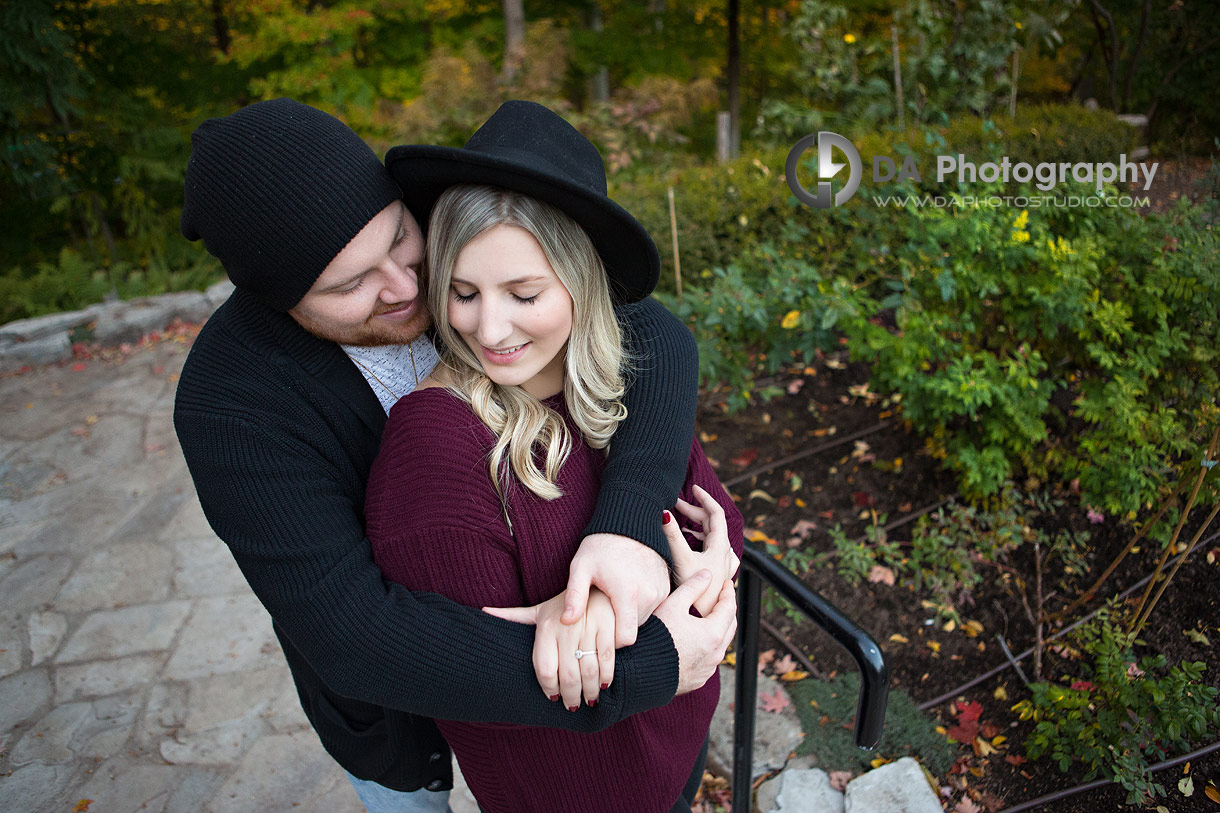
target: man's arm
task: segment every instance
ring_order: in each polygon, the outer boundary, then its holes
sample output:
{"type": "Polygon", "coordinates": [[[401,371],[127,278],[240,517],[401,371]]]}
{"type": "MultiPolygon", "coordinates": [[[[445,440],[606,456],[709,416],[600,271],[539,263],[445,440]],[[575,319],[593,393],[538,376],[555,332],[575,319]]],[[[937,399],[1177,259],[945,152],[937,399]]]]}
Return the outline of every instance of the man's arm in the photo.
{"type": "Polygon", "coordinates": [[[637,645],[618,653],[617,676],[596,707],[571,713],[542,696],[530,665],[534,630],[464,607],[435,594],[416,594],[383,581],[363,532],[362,509],[343,488],[344,473],[327,461],[340,451],[325,445],[335,439],[266,430],[253,421],[179,403],[174,422],[206,515],[218,535],[226,542],[250,584],[280,629],[331,690],[346,697],[431,717],[537,725],[583,731],[599,730],[637,712],[665,704],[674,695],[679,679],[678,656],[666,625],[653,618],[641,629],[637,645]]]}
{"type": "Polygon", "coordinates": [[[595,511],[585,530],[585,538],[572,562],[562,618],[565,623],[573,623],[582,615],[590,585],[596,585],[610,597],[616,614],[616,641],[620,647],[634,643],[639,619],[646,618],[669,592],[668,567],[672,562],[660,520],[663,511],[673,506],[685,479],[687,459],[693,435],[698,379],[697,347],[689,330],[657,301],[649,299],[617,310],[634,360],[633,373],[625,399],[629,415],[614,434],[595,511]]]}
{"type": "Polygon", "coordinates": [[[613,437],[595,512],[585,529],[585,535],[608,533],[631,537],[657,552],[667,563],[671,563],[668,545],[660,523],[662,511],[673,507],[684,483],[694,430],[698,381],[698,353],[691,331],[657,301],[648,298],[642,302],[616,309],[634,359],[634,371],[624,400],[629,414],[613,437]]]}

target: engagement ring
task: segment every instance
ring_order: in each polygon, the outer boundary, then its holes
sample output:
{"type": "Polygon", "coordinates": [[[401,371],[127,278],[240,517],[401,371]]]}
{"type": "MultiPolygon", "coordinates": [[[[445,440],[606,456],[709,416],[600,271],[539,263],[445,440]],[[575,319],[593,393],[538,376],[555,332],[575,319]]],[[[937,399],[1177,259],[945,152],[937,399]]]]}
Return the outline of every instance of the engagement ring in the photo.
{"type": "Polygon", "coordinates": [[[596,650],[584,650],[577,648],[575,652],[575,656],[578,660],[587,655],[596,655],[596,650]]]}

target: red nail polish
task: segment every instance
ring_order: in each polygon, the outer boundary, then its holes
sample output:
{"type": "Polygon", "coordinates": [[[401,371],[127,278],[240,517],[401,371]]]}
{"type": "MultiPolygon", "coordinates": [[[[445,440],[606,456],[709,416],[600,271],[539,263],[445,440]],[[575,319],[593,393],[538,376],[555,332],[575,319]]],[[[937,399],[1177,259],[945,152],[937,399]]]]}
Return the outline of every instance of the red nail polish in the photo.
{"type": "Polygon", "coordinates": [[[549,700],[553,702],[553,701],[557,701],[559,698],[559,694],[556,694],[549,696],[549,700]]]}
{"type": "Polygon", "coordinates": [[[574,712],[578,710],[578,706],[569,706],[568,708],[569,712],[574,712]]]}
{"type": "Polygon", "coordinates": [[[602,683],[600,687],[602,689],[600,690],[605,690],[609,688],[609,684],[607,681],[606,683],[602,683]]]}
{"type": "Polygon", "coordinates": [[[672,520],[672,514],[667,510],[663,510],[663,525],[668,525],[672,520]]]}
{"type": "Polygon", "coordinates": [[[597,700],[592,700],[587,703],[587,705],[591,708],[593,708],[597,706],[597,700]]]}

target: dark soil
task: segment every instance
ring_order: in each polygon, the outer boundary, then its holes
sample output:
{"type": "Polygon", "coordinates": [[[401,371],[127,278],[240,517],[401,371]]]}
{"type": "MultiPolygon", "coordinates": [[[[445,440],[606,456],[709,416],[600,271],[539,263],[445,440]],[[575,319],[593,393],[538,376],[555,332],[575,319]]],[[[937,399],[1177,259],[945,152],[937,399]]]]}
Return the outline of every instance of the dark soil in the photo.
{"type": "MultiPolygon", "coordinates": [[[[903,425],[899,411],[883,395],[868,392],[868,368],[830,356],[807,368],[787,370],[772,382],[788,394],[733,416],[725,413],[722,398],[711,392],[700,411],[699,427],[705,449],[745,516],[747,532],[756,528],[785,547],[799,521],[817,524],[800,545],[808,552],[831,551],[830,530],[837,522],[852,539],[862,537],[871,523],[892,524],[956,494],[955,479],[924,451],[923,441],[903,425]],[[773,467],[772,463],[821,448],[817,453],[773,467]],[[855,441],[826,445],[883,425],[855,441]]],[[[866,582],[853,587],[836,572],[832,563],[810,571],[804,581],[863,627],[882,645],[891,668],[892,684],[923,704],[1006,661],[998,636],[1017,654],[1034,643],[1034,633],[1013,578],[998,569],[958,605],[963,618],[981,623],[983,631],[972,638],[960,627],[948,632],[910,587],[866,582]]],[[[1074,766],[1064,775],[1048,760],[1012,765],[1004,757],[1024,754],[1022,742],[1031,725],[1019,722],[1010,707],[1029,695],[1016,672],[1010,669],[955,697],[983,704],[982,723],[1009,739],[998,753],[980,758],[968,746],[959,746],[958,772],[937,778],[956,792],[945,808],[951,811],[966,787],[982,809],[996,811],[1083,783],[1083,771],[1074,766]]],[[[1163,653],[1172,665],[1184,660],[1205,661],[1209,683],[1220,682],[1220,542],[1215,540],[1188,559],[1159,603],[1141,637],[1149,645],[1136,655],[1163,653]],[[1183,630],[1203,630],[1216,645],[1207,647],[1189,640],[1183,630]],[[1207,551],[1217,550],[1214,564],[1206,563],[1207,551]]],[[[1048,606],[1055,610],[1095,577],[1130,538],[1130,527],[1109,518],[1101,524],[1090,524],[1079,501],[1065,490],[1062,509],[1044,519],[1046,530],[1067,527],[1091,532],[1089,572],[1062,586],[1048,606]]],[[[774,647],[781,657],[790,643],[806,655],[824,677],[856,669],[849,656],[812,623],[795,624],[779,611],[765,616],[786,642],[764,634],[763,648],[774,647]]],[[[1207,779],[1220,784],[1220,751],[1192,763],[1196,793],[1188,800],[1177,791],[1182,766],[1157,775],[1169,796],[1156,802],[1171,811],[1220,810],[1202,791],[1207,779]]],[[[1125,792],[1115,785],[1038,807],[1056,813],[1125,810],[1125,792]]],[[[1135,584],[1153,565],[1151,546],[1129,556],[1101,591],[1103,599],[1135,584]]],[[[1078,673],[1076,665],[1049,654],[1042,670],[1045,678],[1078,673]]],[[[945,727],[954,725],[952,698],[928,710],[945,727]]],[[[1021,550],[1011,564],[1023,576],[1032,576],[1032,558],[1021,550]]],[[[913,521],[888,531],[890,540],[909,541],[913,521]]],[[[1032,657],[1020,664],[1032,681],[1032,657]]]]}

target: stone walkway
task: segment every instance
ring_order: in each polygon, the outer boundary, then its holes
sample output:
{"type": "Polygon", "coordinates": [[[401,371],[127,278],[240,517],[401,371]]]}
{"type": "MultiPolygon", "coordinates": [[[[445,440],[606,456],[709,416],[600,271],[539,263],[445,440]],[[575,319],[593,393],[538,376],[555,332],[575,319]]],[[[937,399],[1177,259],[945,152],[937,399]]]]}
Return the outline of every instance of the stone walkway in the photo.
{"type": "MultiPolygon", "coordinates": [[[[185,335],[107,353],[105,359],[68,360],[0,377],[0,608],[0,811],[260,811],[339,813],[363,810],[343,773],[322,749],[301,710],[268,617],[203,515],[171,425],[175,383],[188,349],[185,335]]],[[[802,735],[790,709],[784,715],[759,714],[754,764],[758,775],[782,767],[802,735]]],[[[726,673],[724,696],[713,726],[710,765],[722,772],[731,765],[731,673],[726,673]]],[[[475,813],[473,801],[460,782],[451,800],[455,813],[475,813]]],[[[61,325],[30,340],[62,348],[61,325]]],[[[778,795],[783,811],[818,810],[792,801],[794,791],[778,795]]]]}

